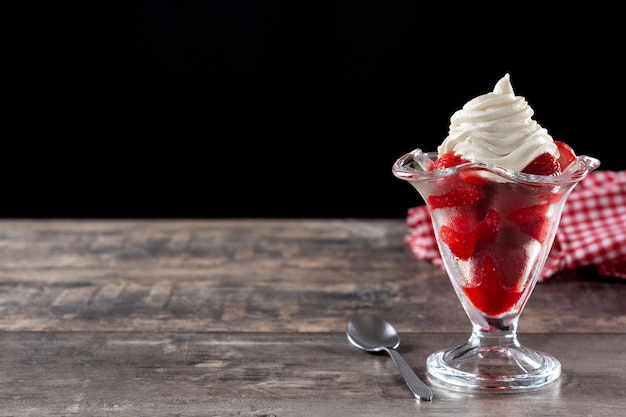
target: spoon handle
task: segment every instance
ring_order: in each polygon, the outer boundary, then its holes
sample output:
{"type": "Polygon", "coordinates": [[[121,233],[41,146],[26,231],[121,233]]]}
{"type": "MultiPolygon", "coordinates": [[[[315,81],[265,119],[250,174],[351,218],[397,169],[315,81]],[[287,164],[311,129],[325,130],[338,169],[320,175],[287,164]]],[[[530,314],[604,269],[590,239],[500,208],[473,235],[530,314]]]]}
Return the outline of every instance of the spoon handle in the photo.
{"type": "Polygon", "coordinates": [[[414,372],[412,369],[399,353],[393,349],[386,349],[393,361],[396,365],[401,375],[412,392],[417,399],[429,401],[432,400],[433,393],[418,376],[414,372]]]}

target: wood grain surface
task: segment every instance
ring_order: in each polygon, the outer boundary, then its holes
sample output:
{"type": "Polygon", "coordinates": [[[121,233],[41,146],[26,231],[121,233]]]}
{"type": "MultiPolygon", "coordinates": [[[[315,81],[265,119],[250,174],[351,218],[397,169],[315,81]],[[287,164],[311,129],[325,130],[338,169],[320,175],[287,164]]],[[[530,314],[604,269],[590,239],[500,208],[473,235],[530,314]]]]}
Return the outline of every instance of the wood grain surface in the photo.
{"type": "Polygon", "coordinates": [[[563,374],[558,382],[538,391],[511,394],[457,392],[437,385],[425,375],[425,358],[431,352],[465,342],[471,327],[443,270],[415,259],[402,242],[407,227],[403,220],[26,220],[0,221],[0,416],[271,416],[522,415],[619,416],[626,407],[626,280],[599,276],[590,268],[558,274],[538,284],[520,319],[520,342],[552,354],[562,362],[563,374]],[[345,333],[348,318],[359,311],[383,315],[401,332],[402,342],[399,350],[435,393],[432,403],[413,400],[388,356],[362,352],[348,344],[345,333]]]}

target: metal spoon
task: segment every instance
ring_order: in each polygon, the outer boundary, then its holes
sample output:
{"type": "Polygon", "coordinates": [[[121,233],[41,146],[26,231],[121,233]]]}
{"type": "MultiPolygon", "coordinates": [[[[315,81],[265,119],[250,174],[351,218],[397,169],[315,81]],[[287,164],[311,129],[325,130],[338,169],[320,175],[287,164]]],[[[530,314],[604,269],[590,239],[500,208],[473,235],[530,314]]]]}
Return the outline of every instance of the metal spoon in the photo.
{"type": "Polygon", "coordinates": [[[400,338],[396,330],[391,324],[376,316],[367,314],[354,315],[348,322],[347,329],[347,338],[352,345],[369,352],[376,352],[385,351],[390,355],[409,388],[417,399],[422,400],[431,401],[433,395],[431,391],[419,377],[414,372],[408,364],[396,350],[400,343],[400,338]]]}

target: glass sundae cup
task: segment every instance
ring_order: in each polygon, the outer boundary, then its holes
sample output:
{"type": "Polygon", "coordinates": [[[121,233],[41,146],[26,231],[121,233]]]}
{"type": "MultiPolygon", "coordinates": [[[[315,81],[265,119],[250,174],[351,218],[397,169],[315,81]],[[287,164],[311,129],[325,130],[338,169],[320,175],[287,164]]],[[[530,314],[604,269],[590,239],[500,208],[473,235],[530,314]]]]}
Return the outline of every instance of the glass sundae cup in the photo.
{"type": "Polygon", "coordinates": [[[564,205],[572,189],[590,172],[597,168],[600,162],[594,158],[580,155],[559,176],[545,176],[521,173],[484,163],[467,163],[443,169],[429,170],[438,152],[424,152],[420,149],[416,149],[396,160],[391,170],[397,178],[408,181],[418,192],[426,203],[431,217],[436,239],[445,268],[454,289],[472,325],[471,335],[465,344],[431,353],[426,362],[428,374],[437,381],[459,388],[499,390],[519,390],[541,387],[558,379],[561,373],[561,363],[551,355],[533,350],[520,344],[516,333],[520,316],[536,284],[553,243],[564,205]]]}

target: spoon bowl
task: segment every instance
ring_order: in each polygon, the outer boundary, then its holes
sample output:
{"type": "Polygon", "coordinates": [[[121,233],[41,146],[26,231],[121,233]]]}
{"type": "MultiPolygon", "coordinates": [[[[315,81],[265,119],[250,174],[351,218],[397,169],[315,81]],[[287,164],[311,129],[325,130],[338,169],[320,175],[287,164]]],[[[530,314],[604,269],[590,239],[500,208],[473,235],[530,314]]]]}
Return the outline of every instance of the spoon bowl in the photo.
{"type": "Polygon", "coordinates": [[[391,357],[409,388],[417,399],[422,400],[431,401],[433,395],[431,391],[419,377],[414,372],[402,357],[395,349],[400,345],[400,338],[396,330],[391,324],[379,317],[368,314],[358,314],[349,319],[346,332],[349,342],[354,346],[369,352],[375,352],[386,351],[391,357]]]}
{"type": "Polygon", "coordinates": [[[392,349],[396,349],[400,343],[400,338],[396,330],[391,324],[377,316],[362,314],[353,317],[349,320],[347,330],[347,337],[351,344],[366,351],[377,352],[385,350],[385,348],[392,349]]]}

